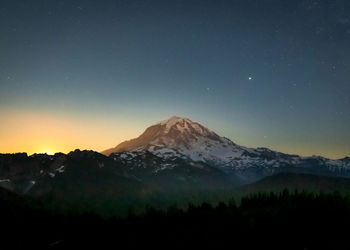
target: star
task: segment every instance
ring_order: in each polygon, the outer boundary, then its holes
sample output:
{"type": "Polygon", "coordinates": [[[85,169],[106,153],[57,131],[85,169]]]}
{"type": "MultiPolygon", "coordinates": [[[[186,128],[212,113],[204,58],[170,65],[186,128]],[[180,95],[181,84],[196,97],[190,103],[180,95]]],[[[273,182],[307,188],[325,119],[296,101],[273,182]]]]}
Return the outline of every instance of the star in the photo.
{"type": "Polygon", "coordinates": [[[252,80],[253,79],[250,75],[248,78],[248,80],[252,80]]]}

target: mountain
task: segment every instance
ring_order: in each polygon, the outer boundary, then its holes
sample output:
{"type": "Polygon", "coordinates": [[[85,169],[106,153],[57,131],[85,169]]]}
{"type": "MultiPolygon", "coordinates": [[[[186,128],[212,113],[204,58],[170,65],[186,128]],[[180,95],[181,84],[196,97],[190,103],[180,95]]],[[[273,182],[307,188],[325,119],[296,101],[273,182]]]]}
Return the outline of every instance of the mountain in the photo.
{"type": "Polygon", "coordinates": [[[177,157],[194,161],[200,161],[215,165],[224,164],[229,160],[242,155],[243,152],[249,151],[250,150],[232,143],[233,142],[226,138],[218,136],[217,134],[196,122],[191,121],[190,119],[173,116],[169,119],[158,123],[146,129],[144,133],[137,138],[129,141],[126,141],[111,149],[102,152],[103,154],[108,155],[112,153],[131,151],[136,152],[147,151],[163,158],[177,157]]]}
{"type": "Polygon", "coordinates": [[[123,193],[128,193],[126,186],[130,186],[130,190],[136,190],[140,183],[127,177],[124,169],[115,165],[117,164],[111,159],[94,151],[84,151],[76,150],[66,154],[58,153],[54,155],[40,154],[36,154],[29,156],[25,153],[17,154],[0,154],[0,186],[8,190],[21,194],[30,194],[34,196],[41,196],[50,193],[65,190],[71,195],[75,194],[82,195],[81,191],[85,185],[89,190],[89,195],[96,194],[97,197],[101,192],[109,193],[112,189],[114,195],[120,191],[123,193]]]}
{"type": "Polygon", "coordinates": [[[240,178],[241,182],[250,183],[271,175],[282,172],[288,172],[307,173],[330,176],[335,176],[350,177],[350,163],[349,158],[336,160],[332,160],[317,156],[309,157],[302,157],[278,152],[265,148],[249,148],[237,145],[229,139],[218,135],[214,132],[196,122],[191,121],[190,119],[173,116],[146,129],[144,133],[137,138],[127,141],[121,143],[115,147],[104,151],[102,153],[115,159],[121,159],[130,163],[141,154],[148,152],[160,158],[170,162],[161,167],[156,171],[173,168],[171,161],[177,159],[182,159],[194,163],[203,163],[215,167],[228,174],[232,174],[240,178]]]}
{"type": "Polygon", "coordinates": [[[207,164],[190,162],[183,159],[174,159],[170,162],[148,152],[140,153],[130,161],[126,158],[108,157],[97,152],[85,150],[76,150],[66,154],[58,153],[54,155],[36,154],[29,156],[25,153],[13,154],[0,154],[0,187],[17,194],[38,198],[45,201],[56,209],[63,209],[75,207],[95,211],[105,216],[112,215],[125,215],[130,207],[142,209],[149,205],[161,208],[165,208],[174,203],[184,206],[190,203],[198,203],[204,200],[214,201],[228,198],[229,194],[238,184],[238,178],[231,174],[227,174],[207,164]],[[162,168],[171,164],[172,168],[162,168]]]}

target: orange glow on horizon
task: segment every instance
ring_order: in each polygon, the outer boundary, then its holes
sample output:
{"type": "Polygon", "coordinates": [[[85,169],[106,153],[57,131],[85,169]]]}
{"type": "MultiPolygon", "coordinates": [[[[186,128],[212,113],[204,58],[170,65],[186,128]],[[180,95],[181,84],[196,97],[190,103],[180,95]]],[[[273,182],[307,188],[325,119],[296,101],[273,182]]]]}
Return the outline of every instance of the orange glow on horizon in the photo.
{"type": "Polygon", "coordinates": [[[90,149],[98,152],[115,146],[119,143],[130,138],[137,136],[138,130],[117,121],[109,119],[104,119],[100,121],[89,117],[79,117],[79,121],[76,117],[62,116],[57,116],[49,114],[9,112],[5,115],[6,119],[0,123],[0,153],[10,153],[25,152],[29,155],[36,153],[44,153],[53,154],[57,152],[67,153],[76,149],[90,149]]]}
{"type": "MultiPolygon", "coordinates": [[[[97,116],[71,115],[63,115],[44,113],[38,113],[6,111],[0,110],[0,117],[6,117],[0,121],[0,153],[12,153],[25,152],[29,155],[36,153],[44,153],[53,154],[58,152],[67,153],[76,149],[85,149],[100,152],[115,146],[123,141],[138,137],[146,128],[153,124],[144,124],[126,117],[116,118],[107,114],[101,114],[98,118],[97,116]]],[[[280,142],[276,142],[268,144],[263,144],[248,132],[243,132],[235,138],[230,138],[239,145],[256,148],[257,147],[266,147],[281,152],[300,155],[304,156],[319,155],[334,159],[342,158],[348,155],[348,150],[341,145],[334,145],[322,144],[316,145],[291,142],[287,144],[280,142]]]]}

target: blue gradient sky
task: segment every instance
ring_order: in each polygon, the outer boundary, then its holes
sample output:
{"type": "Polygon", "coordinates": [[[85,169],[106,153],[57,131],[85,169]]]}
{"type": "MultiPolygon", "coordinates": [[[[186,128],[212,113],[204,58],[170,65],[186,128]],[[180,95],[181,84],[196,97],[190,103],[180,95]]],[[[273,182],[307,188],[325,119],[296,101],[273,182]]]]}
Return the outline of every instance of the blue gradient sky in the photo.
{"type": "Polygon", "coordinates": [[[350,1],[266,1],[204,1],[67,1],[32,1],[4,0],[0,6],[0,139],[0,152],[36,151],[45,150],[44,146],[36,147],[34,139],[40,137],[43,145],[55,151],[69,151],[76,147],[102,150],[139,134],[149,125],[173,115],[184,116],[196,121],[242,145],[253,147],[262,146],[285,152],[306,155],[314,154],[337,158],[350,154],[350,1]],[[62,143],[53,147],[57,141],[55,126],[45,124],[45,119],[60,122],[68,122],[60,139],[62,143]],[[77,133],[78,137],[73,142],[70,135],[77,133]],[[20,135],[30,140],[33,145],[21,139],[20,135]],[[79,130],[80,125],[86,128],[84,133],[79,130]]]}

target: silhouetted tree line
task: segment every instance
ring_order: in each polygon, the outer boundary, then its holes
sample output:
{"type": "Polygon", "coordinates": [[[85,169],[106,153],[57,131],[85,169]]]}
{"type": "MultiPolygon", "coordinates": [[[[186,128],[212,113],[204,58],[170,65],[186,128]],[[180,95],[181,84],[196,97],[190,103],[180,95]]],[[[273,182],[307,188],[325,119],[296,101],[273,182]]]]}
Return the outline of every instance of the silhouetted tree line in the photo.
{"type": "Polygon", "coordinates": [[[214,206],[208,203],[195,206],[190,204],[186,210],[180,209],[175,205],[171,206],[166,210],[159,210],[149,207],[143,215],[136,215],[131,208],[127,218],[114,218],[104,219],[92,213],[80,213],[74,210],[63,213],[50,208],[46,208],[44,202],[5,193],[1,193],[0,208],[2,235],[0,239],[2,246],[27,248],[31,247],[42,248],[95,247],[99,249],[103,246],[124,249],[128,247],[155,248],[167,249],[175,247],[179,249],[188,248],[194,248],[198,249],[204,247],[232,249],[349,249],[350,243],[349,231],[350,227],[350,197],[337,194],[316,194],[296,191],[291,193],[286,190],[280,194],[268,193],[261,193],[244,197],[238,205],[233,199],[227,203],[222,202],[214,206]]]}

